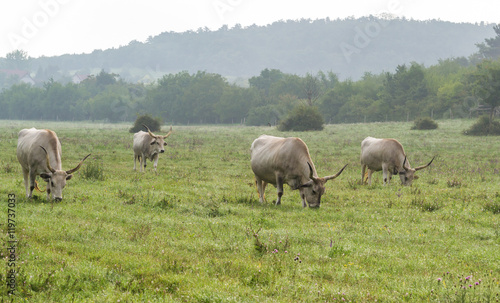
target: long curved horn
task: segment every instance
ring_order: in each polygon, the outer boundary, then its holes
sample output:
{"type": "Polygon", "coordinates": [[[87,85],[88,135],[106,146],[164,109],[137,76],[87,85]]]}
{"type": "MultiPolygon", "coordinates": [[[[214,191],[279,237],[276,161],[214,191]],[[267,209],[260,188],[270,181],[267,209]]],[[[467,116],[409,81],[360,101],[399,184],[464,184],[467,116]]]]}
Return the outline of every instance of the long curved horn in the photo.
{"type": "Polygon", "coordinates": [[[347,166],[349,164],[346,164],[337,174],[329,176],[322,178],[326,181],[325,182],[329,180],[334,179],[340,175],[347,166]]]}
{"type": "Polygon", "coordinates": [[[162,137],[165,139],[171,135],[173,131],[172,130],[172,126],[170,126],[170,129],[168,133],[166,133],[168,134],[162,137]]]}
{"type": "Polygon", "coordinates": [[[310,171],[310,173],[309,178],[313,180],[316,179],[313,175],[313,170],[312,166],[308,161],[307,163],[309,167],[310,171]]]}
{"type": "Polygon", "coordinates": [[[407,169],[405,168],[405,164],[407,161],[407,157],[405,154],[405,156],[402,167],[406,172],[407,169]]]}
{"type": "Polygon", "coordinates": [[[40,146],[44,151],[46,155],[46,164],[48,169],[53,173],[54,173],[56,172],[57,171],[50,166],[50,162],[48,154],[46,150],[43,146],[40,146]]]}
{"type": "Polygon", "coordinates": [[[157,136],[152,133],[148,127],[144,124],[143,125],[147,130],[150,136],[154,138],[157,138],[157,136]]]}
{"type": "Polygon", "coordinates": [[[92,154],[89,154],[83,158],[76,167],[65,172],[68,174],[71,174],[79,169],[84,161],[92,154]]]}
{"type": "Polygon", "coordinates": [[[305,183],[300,185],[298,188],[307,187],[308,187],[312,186],[317,178],[316,179],[313,175],[313,170],[312,166],[308,161],[307,163],[309,167],[310,171],[309,178],[312,179],[305,183]]]}
{"type": "Polygon", "coordinates": [[[415,171],[417,171],[425,168],[429,166],[429,164],[430,166],[436,156],[434,156],[430,162],[426,165],[420,166],[416,168],[415,167],[415,171]]]}

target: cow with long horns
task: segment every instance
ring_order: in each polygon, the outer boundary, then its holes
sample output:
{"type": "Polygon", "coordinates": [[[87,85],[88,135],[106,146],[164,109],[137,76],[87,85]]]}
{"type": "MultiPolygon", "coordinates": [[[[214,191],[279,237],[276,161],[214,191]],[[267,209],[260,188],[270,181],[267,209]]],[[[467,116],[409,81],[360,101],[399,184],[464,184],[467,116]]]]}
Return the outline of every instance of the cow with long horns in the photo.
{"type": "Polygon", "coordinates": [[[275,185],[278,193],[278,198],[275,205],[280,205],[283,192],[283,184],[288,184],[292,190],[299,189],[303,207],[308,205],[312,208],[319,207],[321,202],[321,197],[325,191],[325,183],[339,176],[347,165],[344,166],[337,174],[321,178],[317,174],[315,167],[311,159],[307,145],[299,138],[294,137],[286,138],[262,135],[251,144],[251,167],[254,173],[259,194],[259,199],[262,204],[264,201],[264,194],[267,183],[275,185]]]}
{"type": "Polygon", "coordinates": [[[392,175],[398,174],[403,185],[411,185],[413,180],[419,178],[415,174],[416,171],[423,169],[431,165],[435,157],[434,156],[428,164],[414,168],[411,167],[401,143],[394,139],[379,139],[371,137],[366,137],[361,144],[361,157],[360,157],[362,168],[362,184],[364,183],[366,167],[368,170],[368,184],[371,185],[371,176],[374,171],[383,171],[384,185],[390,183],[392,175]]]}
{"type": "Polygon", "coordinates": [[[37,188],[36,179],[38,175],[47,182],[47,199],[51,200],[50,193],[56,201],[62,201],[62,191],[66,184],[66,181],[71,179],[74,172],[78,170],[90,154],[84,157],[75,168],[66,171],[62,170],[62,165],[61,160],[62,154],[61,145],[55,132],[47,129],[39,130],[35,128],[21,130],[18,135],[17,156],[18,160],[22,167],[23,175],[27,198],[31,198],[33,189],[37,188]]]}
{"type": "Polygon", "coordinates": [[[146,169],[146,159],[150,159],[150,161],[154,162],[153,166],[156,173],[159,154],[165,152],[164,146],[168,145],[164,140],[172,134],[172,127],[170,127],[170,131],[165,136],[153,134],[147,126],[143,124],[143,125],[147,130],[147,132],[141,131],[135,133],[133,139],[134,161],[134,170],[136,170],[136,161],[139,160],[140,167],[140,171],[142,172],[142,168],[146,169]]]}

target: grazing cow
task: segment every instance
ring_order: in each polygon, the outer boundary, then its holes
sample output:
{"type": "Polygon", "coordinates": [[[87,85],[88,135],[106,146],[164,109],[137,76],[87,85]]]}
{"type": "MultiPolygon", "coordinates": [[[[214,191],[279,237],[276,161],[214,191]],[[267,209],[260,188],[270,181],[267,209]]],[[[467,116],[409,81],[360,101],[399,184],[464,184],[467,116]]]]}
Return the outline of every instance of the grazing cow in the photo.
{"type": "Polygon", "coordinates": [[[78,170],[86,159],[90,154],[83,158],[75,168],[66,171],[62,170],[61,158],[62,154],[60,142],[55,132],[47,129],[40,130],[33,128],[21,130],[18,135],[17,154],[18,160],[22,167],[23,175],[27,198],[31,198],[33,189],[37,188],[35,179],[38,175],[47,182],[47,198],[49,201],[51,192],[53,197],[57,201],[62,201],[62,191],[66,184],[66,181],[72,179],[72,173],[78,170]]]}
{"type": "Polygon", "coordinates": [[[368,168],[368,184],[371,185],[371,176],[374,171],[383,171],[384,184],[389,184],[392,176],[398,174],[403,185],[411,185],[412,181],[419,178],[415,174],[416,171],[426,168],[432,163],[435,157],[426,165],[420,166],[416,168],[411,168],[409,161],[407,158],[401,143],[394,139],[379,139],[371,137],[366,137],[361,144],[361,157],[360,157],[362,168],[362,184],[364,183],[365,169],[368,168]]]}
{"type": "Polygon", "coordinates": [[[276,205],[281,204],[281,198],[283,194],[283,184],[287,183],[292,190],[299,189],[303,207],[307,207],[306,200],[310,208],[320,207],[321,197],[325,191],[325,183],[329,180],[334,179],[339,176],[347,165],[346,165],[335,175],[320,178],[317,174],[316,170],[310,156],[308,148],[304,142],[299,138],[284,138],[265,135],[261,135],[251,144],[251,166],[254,173],[259,194],[259,199],[262,204],[264,201],[264,194],[267,183],[270,183],[276,186],[278,195],[276,205]]]}
{"type": "Polygon", "coordinates": [[[139,160],[140,164],[140,170],[142,173],[142,167],[146,168],[146,159],[150,158],[150,161],[154,161],[154,169],[156,173],[159,154],[165,152],[164,146],[168,144],[163,140],[171,135],[172,131],[172,127],[170,127],[170,131],[165,136],[157,135],[153,134],[147,126],[143,125],[147,130],[147,132],[141,131],[134,134],[133,144],[134,156],[134,170],[136,170],[136,160],[139,160]]]}

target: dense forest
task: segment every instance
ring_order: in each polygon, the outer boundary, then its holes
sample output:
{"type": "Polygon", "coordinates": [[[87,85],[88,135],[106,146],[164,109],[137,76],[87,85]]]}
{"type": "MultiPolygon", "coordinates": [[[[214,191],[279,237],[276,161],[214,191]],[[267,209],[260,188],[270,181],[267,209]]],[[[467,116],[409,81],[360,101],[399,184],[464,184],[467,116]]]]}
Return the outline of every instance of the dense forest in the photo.
{"type": "Polygon", "coordinates": [[[486,60],[471,66],[465,58],[444,60],[428,68],[416,63],[398,66],[395,71],[375,75],[367,72],[359,81],[341,80],[332,72],[311,74],[302,77],[275,69],[265,69],[257,76],[250,78],[250,87],[246,88],[231,84],[219,74],[200,72],[194,73],[182,72],[166,75],[154,85],[132,84],[121,80],[118,75],[102,72],[78,84],[49,81],[39,88],[28,84],[17,84],[0,92],[0,119],[68,120],[133,121],[138,114],[149,113],[169,124],[244,123],[248,125],[260,125],[275,124],[285,117],[294,108],[303,104],[317,107],[327,123],[343,123],[381,121],[406,121],[425,116],[435,118],[461,118],[473,115],[480,104],[499,106],[498,89],[499,85],[500,60],[486,60]],[[490,71],[496,72],[496,80],[491,83],[490,71]],[[489,85],[496,89],[496,94],[488,93],[489,85]],[[487,79],[481,83],[481,77],[487,79]]]}
{"type": "Polygon", "coordinates": [[[60,82],[68,82],[73,74],[95,74],[102,70],[120,75],[123,80],[130,82],[155,80],[165,74],[173,74],[183,71],[194,73],[201,71],[218,74],[230,79],[250,78],[266,68],[279,70],[288,74],[304,75],[321,71],[333,71],[340,78],[358,80],[367,72],[375,74],[393,70],[399,65],[415,62],[429,66],[443,59],[467,56],[476,51],[475,44],[495,35],[491,25],[447,22],[438,20],[420,21],[395,18],[370,16],[356,19],[352,18],[332,20],[328,19],[312,20],[308,19],[280,21],[264,26],[232,27],[225,26],[215,31],[204,29],[179,33],[167,32],[151,37],[144,42],[132,41],[128,45],[113,49],[97,50],[89,54],[71,54],[53,57],[29,58],[27,66],[35,80],[40,83],[53,79],[60,82]]]}
{"type": "MultiPolygon", "coordinates": [[[[327,123],[343,123],[385,121],[408,121],[419,117],[446,118],[460,118],[475,115],[481,104],[490,109],[491,115],[500,104],[500,26],[494,26],[493,31],[497,35],[476,45],[476,52],[469,56],[444,59],[429,67],[414,61],[398,65],[391,71],[377,73],[365,72],[360,79],[341,79],[334,71],[322,71],[300,75],[272,68],[265,68],[248,80],[248,88],[230,82],[221,74],[204,71],[191,72],[185,71],[167,74],[151,85],[126,81],[118,74],[102,70],[78,83],[56,81],[52,78],[39,85],[23,83],[3,87],[0,93],[0,119],[68,120],[72,121],[91,120],[116,122],[123,121],[132,121],[140,114],[148,113],[161,119],[166,124],[244,123],[250,125],[260,125],[275,124],[286,117],[293,109],[303,105],[317,108],[327,123]]],[[[22,51],[16,51],[7,55],[6,60],[15,65],[29,64],[30,58],[22,51]]]]}

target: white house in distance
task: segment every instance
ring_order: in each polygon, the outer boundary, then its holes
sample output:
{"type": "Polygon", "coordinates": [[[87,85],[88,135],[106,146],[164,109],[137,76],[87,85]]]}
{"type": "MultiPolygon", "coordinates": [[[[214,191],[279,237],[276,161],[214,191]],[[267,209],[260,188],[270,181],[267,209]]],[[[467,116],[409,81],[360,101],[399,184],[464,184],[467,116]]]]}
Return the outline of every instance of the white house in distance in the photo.
{"type": "Polygon", "coordinates": [[[83,81],[89,77],[89,75],[87,75],[75,74],[74,76],[73,74],[72,81],[73,83],[78,84],[83,81]]]}
{"type": "Polygon", "coordinates": [[[4,74],[7,78],[11,78],[11,77],[16,79],[21,83],[25,83],[29,84],[34,85],[35,83],[34,79],[31,76],[29,71],[21,70],[14,70],[0,69],[0,73],[4,74]]]}

